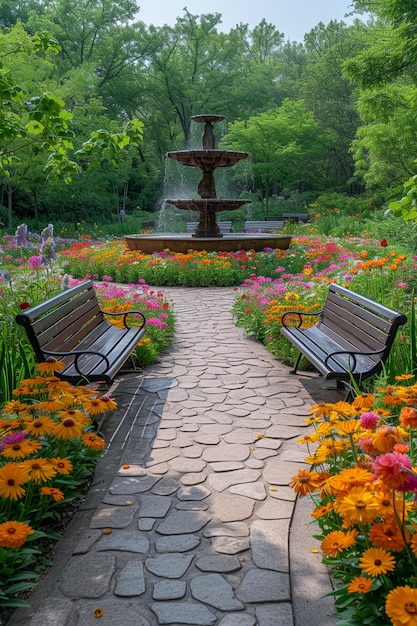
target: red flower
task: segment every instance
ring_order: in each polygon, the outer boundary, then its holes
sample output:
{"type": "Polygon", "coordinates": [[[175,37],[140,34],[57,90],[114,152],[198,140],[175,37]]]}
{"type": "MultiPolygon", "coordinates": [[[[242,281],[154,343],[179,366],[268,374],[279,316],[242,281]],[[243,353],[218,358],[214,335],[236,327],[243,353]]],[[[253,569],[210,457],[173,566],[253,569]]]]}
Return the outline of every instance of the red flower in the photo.
{"type": "Polygon", "coordinates": [[[388,245],[388,243],[385,237],[381,239],[380,244],[383,247],[387,247],[388,245]]]}
{"type": "Polygon", "coordinates": [[[30,308],[30,303],[29,303],[25,301],[26,302],[22,302],[19,304],[19,308],[22,310],[26,310],[24,309],[30,308]]]}

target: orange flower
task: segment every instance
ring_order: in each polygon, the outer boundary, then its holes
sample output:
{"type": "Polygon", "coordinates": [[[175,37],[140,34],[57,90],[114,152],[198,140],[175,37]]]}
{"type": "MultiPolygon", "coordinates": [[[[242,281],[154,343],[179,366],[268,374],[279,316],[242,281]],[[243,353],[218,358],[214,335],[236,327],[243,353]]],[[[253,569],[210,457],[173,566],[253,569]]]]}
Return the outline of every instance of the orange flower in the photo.
{"type": "Polygon", "coordinates": [[[416,589],[407,585],[394,588],[389,592],[386,599],[385,608],[387,614],[394,626],[415,626],[417,623],[417,589],[416,589]]]}
{"type": "Polygon", "coordinates": [[[378,514],[378,503],[373,493],[369,491],[366,487],[355,487],[346,495],[340,501],[335,503],[335,509],[344,519],[348,525],[352,525],[365,523],[372,523],[378,514]]]}
{"type": "Polygon", "coordinates": [[[58,439],[63,439],[76,438],[82,435],[82,428],[74,419],[70,418],[65,418],[61,423],[56,425],[54,433],[58,439]]]}
{"type": "Polygon", "coordinates": [[[410,536],[409,530],[403,527],[401,533],[393,517],[389,520],[371,525],[369,532],[369,536],[373,544],[377,547],[388,549],[397,552],[401,552],[405,545],[402,533],[403,531],[408,544],[410,536]]]}
{"type": "Polygon", "coordinates": [[[13,500],[17,500],[25,495],[25,490],[21,485],[29,481],[29,477],[27,471],[15,463],[9,463],[0,468],[0,496],[6,498],[13,500]]]}
{"type": "Polygon", "coordinates": [[[45,415],[42,415],[37,418],[26,424],[26,428],[27,432],[32,435],[38,437],[47,435],[52,433],[56,425],[53,419],[45,415]]]}
{"type": "Polygon", "coordinates": [[[319,518],[324,516],[331,512],[333,508],[333,502],[329,502],[325,505],[323,505],[316,508],[311,514],[311,516],[315,519],[319,519],[319,518]]]}
{"type": "Polygon", "coordinates": [[[19,415],[23,414],[27,414],[29,410],[29,406],[28,405],[15,400],[7,401],[3,408],[4,413],[15,413],[19,415]]]}
{"type": "Polygon", "coordinates": [[[0,546],[6,548],[18,548],[23,545],[28,535],[35,532],[29,525],[18,521],[6,521],[0,525],[0,546]]]}
{"type": "Polygon", "coordinates": [[[49,459],[39,458],[31,459],[22,462],[21,467],[27,471],[29,475],[30,479],[38,483],[46,482],[55,476],[56,471],[50,463],[49,459]]]}
{"type": "Polygon", "coordinates": [[[44,411],[48,413],[53,413],[64,408],[65,406],[63,403],[53,398],[49,398],[48,400],[41,402],[40,402],[35,405],[37,410],[42,411],[44,411]]]}
{"type": "Polygon", "coordinates": [[[105,442],[103,438],[92,433],[86,433],[81,436],[82,439],[85,445],[90,448],[96,451],[98,451],[103,450],[105,446],[105,442]]]}
{"type": "Polygon", "coordinates": [[[373,583],[372,579],[362,576],[358,576],[351,580],[348,586],[348,593],[367,593],[371,588],[373,583]]]}
{"type": "Polygon", "coordinates": [[[57,360],[54,356],[49,356],[44,362],[40,363],[36,366],[37,371],[49,374],[52,374],[57,371],[61,371],[65,368],[65,364],[57,360]]]}
{"type": "Polygon", "coordinates": [[[417,425],[417,410],[411,407],[405,407],[400,411],[399,420],[400,424],[405,428],[415,428],[417,425]]]}
{"type": "Polygon", "coordinates": [[[375,396],[372,394],[367,393],[363,393],[355,397],[354,402],[353,400],[352,405],[353,407],[367,410],[367,409],[372,408],[375,402],[375,396]]]}
{"type": "Polygon", "coordinates": [[[40,449],[42,446],[33,440],[27,439],[22,440],[4,445],[3,449],[1,453],[5,458],[16,460],[24,459],[40,449]]]}
{"type": "Polygon", "coordinates": [[[347,548],[355,544],[355,538],[359,531],[353,530],[349,531],[345,533],[339,530],[336,530],[329,533],[321,543],[322,550],[325,554],[333,557],[337,557],[339,553],[343,551],[347,548]]]}
{"type": "Polygon", "coordinates": [[[375,547],[367,549],[359,560],[359,564],[363,572],[372,577],[376,577],[382,574],[385,574],[395,569],[395,560],[389,551],[383,550],[385,549],[375,547]]]}
{"type": "Polygon", "coordinates": [[[117,406],[114,400],[107,396],[103,396],[100,398],[87,398],[82,401],[83,407],[91,416],[101,414],[106,412],[110,410],[114,410],[117,406]]]}
{"type": "Polygon", "coordinates": [[[64,493],[59,489],[52,487],[48,487],[46,486],[41,488],[41,493],[42,495],[51,496],[55,502],[63,501],[64,497],[64,493]]]}
{"type": "Polygon", "coordinates": [[[299,470],[297,476],[294,476],[289,484],[300,497],[304,496],[308,493],[312,493],[317,490],[319,486],[321,481],[320,476],[317,472],[313,471],[305,470],[299,470]]]}
{"type": "Polygon", "coordinates": [[[67,475],[71,473],[73,467],[72,462],[65,458],[56,457],[58,458],[52,458],[48,460],[52,466],[56,471],[58,473],[63,475],[67,475]]]}
{"type": "Polygon", "coordinates": [[[373,440],[373,444],[377,451],[381,453],[386,453],[391,452],[395,444],[400,442],[400,435],[397,428],[390,426],[384,424],[378,428],[372,436],[373,440]]]}

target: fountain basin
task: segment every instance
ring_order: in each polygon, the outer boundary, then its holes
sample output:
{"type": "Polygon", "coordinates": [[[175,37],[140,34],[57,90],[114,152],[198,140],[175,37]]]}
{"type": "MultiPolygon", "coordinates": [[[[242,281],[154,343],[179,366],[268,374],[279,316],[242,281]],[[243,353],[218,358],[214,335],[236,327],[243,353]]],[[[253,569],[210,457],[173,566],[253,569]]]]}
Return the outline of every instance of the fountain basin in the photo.
{"type": "Polygon", "coordinates": [[[144,235],[137,234],[129,235],[125,235],[126,242],[130,250],[135,251],[141,251],[145,254],[150,254],[168,249],[172,252],[186,253],[190,250],[213,252],[234,252],[240,250],[253,250],[259,253],[266,248],[287,250],[291,242],[291,235],[281,234],[265,233],[245,234],[247,233],[235,234],[225,234],[221,237],[211,237],[209,238],[192,236],[187,234],[157,233],[158,234],[144,235]]]}

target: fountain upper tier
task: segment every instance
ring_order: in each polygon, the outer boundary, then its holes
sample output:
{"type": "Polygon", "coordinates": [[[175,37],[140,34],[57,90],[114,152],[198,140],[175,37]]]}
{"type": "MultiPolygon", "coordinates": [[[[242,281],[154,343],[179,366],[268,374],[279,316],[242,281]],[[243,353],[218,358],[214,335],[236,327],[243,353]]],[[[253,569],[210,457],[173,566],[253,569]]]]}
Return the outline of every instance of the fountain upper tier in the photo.
{"type": "Polygon", "coordinates": [[[198,149],[196,150],[183,150],[170,152],[166,153],[168,157],[178,161],[184,166],[197,167],[206,172],[212,172],[217,168],[230,167],[249,156],[247,152],[234,151],[230,150],[206,149],[198,149]]]}

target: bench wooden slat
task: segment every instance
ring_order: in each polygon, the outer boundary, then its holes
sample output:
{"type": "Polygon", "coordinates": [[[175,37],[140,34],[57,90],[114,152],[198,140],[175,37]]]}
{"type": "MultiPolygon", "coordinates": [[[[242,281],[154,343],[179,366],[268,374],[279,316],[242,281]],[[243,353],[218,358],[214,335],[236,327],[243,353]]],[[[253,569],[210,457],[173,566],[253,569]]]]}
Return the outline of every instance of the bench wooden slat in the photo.
{"type": "MultiPolygon", "coordinates": [[[[405,324],[407,320],[406,316],[356,293],[335,284],[331,284],[322,310],[315,326],[305,328],[286,325],[284,316],[281,333],[301,352],[294,369],[295,374],[302,354],[304,355],[325,378],[348,382],[353,378],[361,385],[364,380],[380,372],[388,357],[399,326],[405,324]],[[332,356],[336,352],[344,352],[349,354],[339,354],[332,356]]],[[[294,313],[299,321],[303,314],[294,313]]]]}
{"type": "Polygon", "coordinates": [[[63,353],[55,355],[66,364],[66,369],[56,375],[73,383],[100,380],[111,383],[114,377],[128,359],[145,332],[145,319],[142,315],[142,324],[136,327],[120,328],[111,323],[106,317],[100,307],[91,281],[85,281],[77,286],[67,290],[48,300],[17,315],[15,321],[25,327],[27,334],[35,353],[38,362],[44,361],[52,353],[63,353]]]}
{"type": "Polygon", "coordinates": [[[258,220],[260,221],[252,220],[246,220],[244,228],[245,232],[271,231],[280,230],[283,228],[284,222],[283,220],[275,220],[277,221],[269,220],[258,220]]]}

